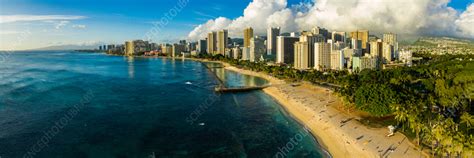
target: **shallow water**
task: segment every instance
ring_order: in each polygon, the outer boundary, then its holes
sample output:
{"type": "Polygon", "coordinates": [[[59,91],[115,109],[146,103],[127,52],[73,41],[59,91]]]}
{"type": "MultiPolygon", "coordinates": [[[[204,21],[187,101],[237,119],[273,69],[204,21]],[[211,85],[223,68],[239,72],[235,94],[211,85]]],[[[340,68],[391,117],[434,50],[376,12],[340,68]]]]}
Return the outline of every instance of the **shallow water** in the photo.
{"type": "MultiPolygon", "coordinates": [[[[217,80],[205,66],[198,62],[155,58],[128,58],[98,54],[58,51],[54,52],[17,52],[8,54],[5,62],[0,63],[0,157],[4,158],[29,156],[39,157],[162,157],[279,157],[283,155],[291,157],[322,157],[322,152],[317,143],[302,127],[285,113],[275,100],[260,91],[220,94],[214,93],[214,88],[217,84],[217,80]]],[[[266,80],[223,70],[218,75],[224,76],[226,85],[234,86],[266,84],[266,80]]]]}

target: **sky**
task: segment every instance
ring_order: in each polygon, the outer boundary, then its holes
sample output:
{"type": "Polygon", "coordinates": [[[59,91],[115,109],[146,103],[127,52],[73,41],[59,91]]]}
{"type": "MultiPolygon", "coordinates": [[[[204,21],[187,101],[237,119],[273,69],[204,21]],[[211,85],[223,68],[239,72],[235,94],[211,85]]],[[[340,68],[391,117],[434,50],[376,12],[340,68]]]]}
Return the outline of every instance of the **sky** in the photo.
{"type": "Polygon", "coordinates": [[[474,21],[474,5],[469,9],[474,0],[415,0],[400,0],[395,5],[392,0],[244,0],[111,0],[0,0],[0,50],[18,50],[31,49],[57,45],[93,45],[105,43],[120,44],[127,40],[146,39],[159,43],[166,42],[174,42],[180,39],[196,40],[202,38],[206,32],[222,29],[229,29],[231,36],[239,37],[242,27],[254,26],[257,34],[263,34],[266,27],[275,26],[283,27],[283,31],[299,31],[316,26],[320,26],[343,31],[361,28],[373,29],[380,32],[392,30],[401,34],[439,35],[446,35],[470,38],[474,38],[474,31],[470,28],[474,21]],[[421,16],[429,19],[425,21],[414,18],[403,19],[412,15],[421,16]],[[345,8],[353,8],[354,13],[346,14],[345,8]],[[403,10],[410,10],[407,15],[399,15],[407,13],[403,10]],[[361,20],[360,17],[370,17],[361,20]],[[408,29],[415,31],[402,31],[408,29]]]}

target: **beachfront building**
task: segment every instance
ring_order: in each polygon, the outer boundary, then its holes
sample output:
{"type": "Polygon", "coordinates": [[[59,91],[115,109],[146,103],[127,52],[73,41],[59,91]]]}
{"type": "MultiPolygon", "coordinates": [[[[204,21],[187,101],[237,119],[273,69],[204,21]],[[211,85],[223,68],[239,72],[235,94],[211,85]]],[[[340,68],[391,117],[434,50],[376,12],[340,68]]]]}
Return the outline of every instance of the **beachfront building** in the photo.
{"type": "MultiPolygon", "coordinates": [[[[148,41],[139,40],[135,40],[133,41],[129,41],[125,42],[125,55],[132,56],[137,55],[141,55],[145,53],[146,51],[150,51],[150,46],[148,42],[148,41]]],[[[106,47],[105,45],[104,47],[106,47]]]]}
{"type": "Polygon", "coordinates": [[[272,28],[274,27],[267,29],[267,55],[275,55],[276,53],[277,42],[277,38],[280,34],[280,27],[272,28]]]}
{"type": "Polygon", "coordinates": [[[172,47],[171,53],[171,57],[175,57],[179,56],[182,52],[185,52],[185,47],[186,49],[185,45],[181,44],[173,44],[172,47]]]}
{"type": "Polygon", "coordinates": [[[134,40],[133,43],[135,49],[134,52],[136,54],[141,55],[145,52],[150,51],[150,46],[148,41],[140,40],[134,40]]]}
{"type": "Polygon", "coordinates": [[[215,55],[217,51],[217,33],[215,32],[210,32],[209,34],[208,32],[207,39],[207,53],[211,55],[215,55]]]}
{"type": "Polygon", "coordinates": [[[200,54],[205,54],[207,49],[207,40],[198,40],[196,51],[200,54]]]}
{"type": "Polygon", "coordinates": [[[186,44],[186,52],[188,52],[195,51],[197,48],[197,42],[189,42],[187,43],[186,44]]]}
{"type": "Polygon", "coordinates": [[[254,38],[253,28],[249,27],[249,28],[244,29],[244,34],[243,38],[244,36],[243,42],[244,40],[244,47],[250,47],[250,40],[253,36],[254,38]]]}
{"type": "Polygon", "coordinates": [[[235,59],[240,59],[242,56],[242,50],[239,46],[235,46],[237,47],[232,48],[232,58],[235,59]]]}
{"type": "Polygon", "coordinates": [[[162,44],[161,46],[161,50],[163,54],[170,55],[172,52],[172,46],[168,44],[162,44]]]}
{"type": "Polygon", "coordinates": [[[340,51],[336,51],[332,52],[330,56],[331,60],[330,59],[331,69],[334,70],[343,70],[345,68],[345,64],[344,61],[345,63],[344,51],[342,50],[338,50],[340,51]]]}
{"type": "Polygon", "coordinates": [[[277,54],[276,59],[276,63],[285,64],[294,64],[294,43],[298,41],[300,39],[297,37],[283,36],[279,36],[277,37],[276,54],[277,54]]]}
{"type": "Polygon", "coordinates": [[[299,42],[307,42],[308,58],[305,60],[308,60],[308,67],[310,68],[315,66],[314,59],[315,59],[314,52],[314,43],[321,42],[326,42],[325,38],[323,35],[319,34],[315,34],[311,32],[302,32],[300,37],[298,38],[300,39],[299,42]]]}
{"type": "Polygon", "coordinates": [[[297,69],[303,70],[306,69],[310,69],[309,60],[309,53],[310,55],[308,48],[309,50],[308,42],[303,42],[297,41],[299,42],[295,42],[294,47],[294,68],[297,69]]]}
{"type": "Polygon", "coordinates": [[[135,52],[134,51],[134,46],[133,41],[126,41],[125,44],[125,55],[129,56],[133,56],[135,52]]]}
{"type": "Polygon", "coordinates": [[[216,54],[226,55],[225,54],[225,53],[228,43],[228,31],[226,30],[222,30],[218,32],[217,39],[217,50],[216,54]]]}
{"type": "Polygon", "coordinates": [[[330,43],[320,42],[316,42],[318,43],[314,43],[314,68],[317,70],[323,70],[330,69],[331,67],[331,45],[330,43]]]}
{"type": "Polygon", "coordinates": [[[249,58],[250,62],[256,62],[260,61],[260,60],[265,53],[266,51],[264,42],[266,41],[262,38],[258,36],[256,36],[250,39],[250,53],[249,58]]]}
{"type": "Polygon", "coordinates": [[[242,55],[241,60],[249,60],[250,58],[250,47],[242,47],[242,55]]]}

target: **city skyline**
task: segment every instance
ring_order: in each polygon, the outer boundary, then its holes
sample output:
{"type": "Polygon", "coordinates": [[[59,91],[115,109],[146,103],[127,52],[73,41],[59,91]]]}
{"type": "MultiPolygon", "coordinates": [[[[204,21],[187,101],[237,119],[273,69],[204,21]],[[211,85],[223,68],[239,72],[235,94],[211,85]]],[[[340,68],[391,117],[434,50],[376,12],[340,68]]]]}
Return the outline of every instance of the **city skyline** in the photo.
{"type": "MultiPolygon", "coordinates": [[[[243,28],[233,28],[243,21],[259,19],[261,14],[268,19],[283,18],[288,14],[298,11],[305,12],[302,8],[301,1],[291,0],[266,1],[254,0],[230,2],[204,1],[183,1],[187,2],[176,15],[168,19],[169,23],[165,25],[160,25],[160,33],[147,36],[151,29],[158,27],[155,22],[159,21],[164,14],[177,6],[177,0],[170,3],[163,1],[156,2],[146,1],[139,3],[121,0],[117,1],[103,1],[99,2],[89,1],[71,1],[67,2],[57,1],[35,1],[23,0],[13,3],[1,0],[0,21],[2,28],[0,34],[1,45],[0,50],[17,50],[38,48],[56,45],[77,44],[83,44],[90,45],[106,43],[113,43],[117,44],[134,39],[144,39],[150,36],[150,41],[158,43],[174,43],[181,39],[187,39],[193,41],[200,40],[202,35],[206,36],[209,31],[229,30],[229,37],[241,37],[243,28]],[[269,7],[258,8],[266,3],[270,3],[269,7]],[[153,6],[149,10],[145,6],[153,6]]],[[[439,12],[447,11],[455,13],[454,19],[461,22],[460,18],[473,19],[472,10],[465,7],[474,8],[471,1],[463,1],[441,2],[433,1],[430,3],[446,5],[438,8],[439,12]]],[[[255,35],[265,35],[268,26],[261,26],[257,24],[248,24],[254,28],[255,35]]],[[[281,32],[300,31],[304,28],[288,28],[302,26],[288,26],[283,23],[281,32]]],[[[465,38],[473,38],[469,33],[474,33],[472,29],[465,30],[457,29],[467,33],[465,38]]],[[[311,9],[323,2],[318,2],[307,8],[306,14],[310,15],[311,9]]],[[[455,36],[460,36],[449,30],[440,33],[455,36]]],[[[322,27],[341,31],[348,31],[326,26],[322,23],[322,27]]],[[[403,35],[404,33],[396,30],[392,32],[403,35]]],[[[294,17],[290,20],[301,18],[302,17],[294,17]]],[[[387,5],[382,1],[380,5],[387,5]]],[[[372,30],[372,28],[359,28],[372,30]]],[[[346,28],[351,29],[353,25],[346,28]]],[[[393,30],[386,30],[387,33],[393,30]]],[[[366,5],[363,3],[358,6],[366,5]]],[[[385,30],[382,26],[380,29],[385,30]]],[[[273,27],[281,27],[276,25],[273,27]]],[[[442,30],[445,28],[437,28],[442,30]]]]}

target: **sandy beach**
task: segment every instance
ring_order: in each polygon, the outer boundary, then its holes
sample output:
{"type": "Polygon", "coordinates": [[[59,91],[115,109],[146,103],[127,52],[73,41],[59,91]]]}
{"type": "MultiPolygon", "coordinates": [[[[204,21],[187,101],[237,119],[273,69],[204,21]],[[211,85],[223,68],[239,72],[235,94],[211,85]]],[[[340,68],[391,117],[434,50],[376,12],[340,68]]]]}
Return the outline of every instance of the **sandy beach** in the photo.
{"type": "Polygon", "coordinates": [[[227,63],[223,63],[226,69],[244,74],[256,76],[264,78],[270,81],[272,86],[262,90],[277,100],[286,110],[293,117],[310,130],[313,135],[324,148],[335,158],[365,158],[388,157],[407,158],[430,157],[424,153],[420,152],[402,133],[397,133],[391,137],[387,137],[388,132],[388,128],[370,128],[359,123],[354,116],[347,113],[336,108],[342,106],[342,102],[340,98],[334,94],[331,90],[316,86],[304,83],[298,86],[296,86],[265,74],[241,69],[231,66],[227,63]]]}

